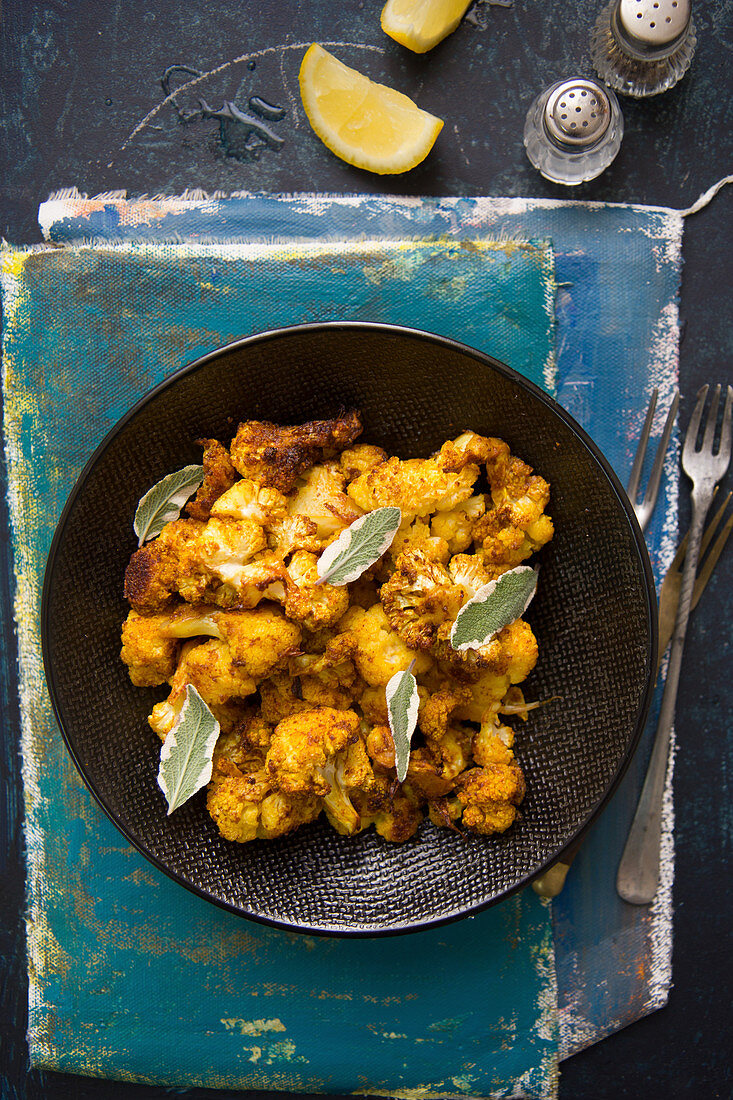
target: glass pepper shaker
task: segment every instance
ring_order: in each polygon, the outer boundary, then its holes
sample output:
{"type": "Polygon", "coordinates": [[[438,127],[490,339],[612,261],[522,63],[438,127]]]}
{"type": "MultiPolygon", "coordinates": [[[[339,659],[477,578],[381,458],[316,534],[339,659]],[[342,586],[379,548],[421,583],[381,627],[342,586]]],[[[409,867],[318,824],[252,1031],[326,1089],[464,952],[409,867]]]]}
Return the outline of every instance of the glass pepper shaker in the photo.
{"type": "Polygon", "coordinates": [[[590,51],[594,67],[603,81],[620,93],[634,97],[644,97],[658,94],[674,86],[689,69],[697,41],[691,14],[691,0],[611,0],[598,16],[592,33],[590,51]]]}
{"type": "Polygon", "coordinates": [[[594,179],[604,171],[618,154],[623,134],[623,119],[617,99],[612,91],[591,78],[574,77],[554,83],[534,100],[526,117],[523,140],[530,163],[549,181],[569,185],[576,185],[594,179]]]}

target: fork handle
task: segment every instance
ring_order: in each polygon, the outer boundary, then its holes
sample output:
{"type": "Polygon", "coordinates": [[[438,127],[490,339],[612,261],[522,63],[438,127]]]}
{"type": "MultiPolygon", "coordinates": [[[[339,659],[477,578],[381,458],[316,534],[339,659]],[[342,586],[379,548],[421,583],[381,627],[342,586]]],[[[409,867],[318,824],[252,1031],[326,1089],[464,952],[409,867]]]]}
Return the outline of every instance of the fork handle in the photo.
{"type": "Polygon", "coordinates": [[[663,798],[668,767],[670,737],[674,716],[684,646],[705,519],[712,500],[714,484],[704,484],[692,492],[692,518],[668,669],[653,748],[640,798],[617,873],[617,891],[625,901],[639,905],[651,903],[657,891],[659,880],[663,798]]]}

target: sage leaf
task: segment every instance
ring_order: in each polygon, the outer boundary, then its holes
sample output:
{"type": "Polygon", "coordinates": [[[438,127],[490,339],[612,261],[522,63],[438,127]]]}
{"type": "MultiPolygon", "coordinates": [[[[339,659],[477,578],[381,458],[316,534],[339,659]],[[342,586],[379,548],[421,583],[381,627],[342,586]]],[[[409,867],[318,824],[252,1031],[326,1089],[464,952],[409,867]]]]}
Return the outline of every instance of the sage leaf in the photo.
{"type": "Polygon", "coordinates": [[[518,566],[506,572],[496,579],[482,586],[460,610],[452,627],[450,638],[452,647],[459,651],[477,648],[487,643],[504,627],[520,618],[530,603],[536,591],[538,572],[530,566],[518,566]]]}
{"type": "Polygon", "coordinates": [[[397,777],[401,783],[405,780],[409,763],[411,740],[417,724],[419,698],[416,679],[409,668],[392,676],[386,686],[386,696],[389,724],[395,747],[395,760],[397,777]]]}
{"type": "Polygon", "coordinates": [[[402,517],[400,509],[395,506],[384,506],[376,509],[357,519],[347,528],[323,552],[317,562],[318,583],[328,582],[333,585],[342,586],[357,580],[360,575],[378,560],[390,545],[401,522],[402,517]]]}
{"type": "Polygon", "coordinates": [[[186,697],[176,722],[168,733],[162,746],[157,781],[168,802],[168,816],[210,781],[212,773],[213,750],[220,732],[219,723],[194,686],[187,683],[186,697]]]}
{"type": "Polygon", "coordinates": [[[184,503],[197,491],[203,480],[204,474],[203,465],[189,465],[174,473],[167,475],[153,486],[139,501],[134,518],[134,530],[139,539],[138,546],[160,534],[166,524],[178,518],[184,503]]]}

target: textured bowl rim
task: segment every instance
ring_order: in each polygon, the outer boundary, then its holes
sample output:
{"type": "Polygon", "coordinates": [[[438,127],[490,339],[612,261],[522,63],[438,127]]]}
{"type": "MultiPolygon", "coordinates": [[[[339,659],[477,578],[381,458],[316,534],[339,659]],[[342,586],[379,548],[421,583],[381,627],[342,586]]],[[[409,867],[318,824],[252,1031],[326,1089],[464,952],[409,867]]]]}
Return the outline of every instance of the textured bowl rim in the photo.
{"type": "Polygon", "coordinates": [[[82,779],[100,807],[126,840],[161,872],[191,892],[225,910],[252,921],[289,932],[344,938],[373,938],[421,932],[473,916],[502,901],[532,883],[578,844],[614,795],[641,740],[654,691],[658,634],[656,589],[648,549],[630,500],[616,473],[591,437],[558,402],[529,379],[489,354],[454,339],[424,330],[389,323],[346,320],[297,324],[264,331],[236,339],[183,365],[145,393],[107,432],[81,470],[60,515],[47,558],[41,600],[41,642],[44,670],[53,711],[65,744],[82,779]],[[380,928],[311,926],[256,914],[216,897],[171,868],[132,837],[91,780],[77,754],[65,724],[58,695],[55,672],[50,657],[49,602],[56,561],[63,539],[67,521],[92,469],[121,432],[153,398],[218,358],[245,347],[307,332],[322,332],[327,330],[382,332],[411,338],[462,353],[485,364],[541,402],[579,439],[608,481],[627,519],[643,572],[649,632],[645,684],[631,735],[610,784],[569,840],[529,874],[487,901],[417,924],[401,924],[380,928]]]}

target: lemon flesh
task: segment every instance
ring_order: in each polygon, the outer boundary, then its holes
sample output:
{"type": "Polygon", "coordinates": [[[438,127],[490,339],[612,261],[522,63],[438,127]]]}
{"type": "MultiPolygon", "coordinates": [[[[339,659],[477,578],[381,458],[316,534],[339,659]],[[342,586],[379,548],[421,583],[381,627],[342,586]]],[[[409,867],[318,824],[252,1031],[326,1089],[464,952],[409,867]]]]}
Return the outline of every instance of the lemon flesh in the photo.
{"type": "Polygon", "coordinates": [[[342,63],[315,42],[307,51],[301,64],[299,78],[301,97],[308,120],[318,136],[331,151],[349,164],[380,174],[397,174],[413,168],[427,156],[443,126],[443,120],[424,111],[405,95],[391,88],[373,81],[342,63]]]}
{"type": "Polygon", "coordinates": [[[444,38],[456,29],[472,0],[388,0],[381,13],[381,26],[385,33],[401,44],[419,54],[431,49],[444,38]]]}

